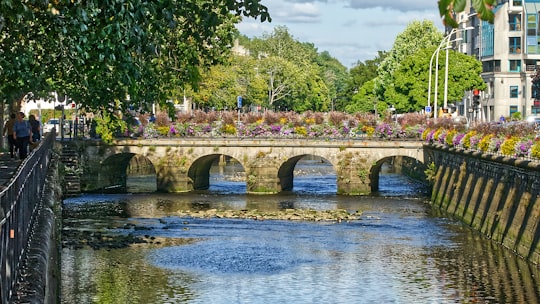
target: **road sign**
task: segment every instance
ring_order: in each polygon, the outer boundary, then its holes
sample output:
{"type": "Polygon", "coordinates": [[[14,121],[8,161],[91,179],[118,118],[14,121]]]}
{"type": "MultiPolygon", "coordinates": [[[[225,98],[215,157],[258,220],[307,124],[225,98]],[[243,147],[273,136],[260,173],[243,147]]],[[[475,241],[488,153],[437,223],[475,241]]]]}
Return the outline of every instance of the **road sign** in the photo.
{"type": "Polygon", "coordinates": [[[427,113],[431,113],[432,111],[431,106],[426,106],[425,109],[426,114],[427,113]]]}
{"type": "Polygon", "coordinates": [[[242,106],[242,96],[238,96],[237,98],[237,102],[238,108],[241,108],[242,106]]]}

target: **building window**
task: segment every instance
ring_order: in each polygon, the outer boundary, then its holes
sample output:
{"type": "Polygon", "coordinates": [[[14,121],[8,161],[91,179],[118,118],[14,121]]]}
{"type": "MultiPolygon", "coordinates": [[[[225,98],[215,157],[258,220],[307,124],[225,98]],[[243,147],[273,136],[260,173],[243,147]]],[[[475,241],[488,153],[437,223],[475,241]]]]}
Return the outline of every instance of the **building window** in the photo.
{"type": "Polygon", "coordinates": [[[512,2],[513,6],[522,6],[522,0],[513,0],[512,2]]]}
{"type": "Polygon", "coordinates": [[[521,37],[510,37],[509,40],[509,53],[512,54],[520,54],[521,52],[521,37]]]}
{"type": "Polygon", "coordinates": [[[514,105],[513,105],[511,106],[510,107],[510,111],[509,113],[511,117],[514,113],[518,112],[518,106],[514,105]]]}
{"type": "Polygon", "coordinates": [[[537,32],[538,29],[537,18],[538,20],[536,12],[535,14],[527,14],[526,17],[527,22],[526,27],[527,32],[526,43],[526,52],[529,54],[536,54],[540,53],[539,50],[539,46],[537,32]]]}
{"type": "Polygon", "coordinates": [[[518,90],[518,86],[510,86],[510,98],[518,98],[519,93],[518,90]]]}
{"type": "Polygon", "coordinates": [[[521,60],[509,60],[509,71],[514,72],[521,72],[521,60]]]}
{"type": "Polygon", "coordinates": [[[531,107],[531,114],[540,114],[540,107],[533,107],[535,106],[531,107]]]}
{"type": "Polygon", "coordinates": [[[519,14],[509,14],[509,27],[510,31],[521,31],[521,15],[519,14]]]}

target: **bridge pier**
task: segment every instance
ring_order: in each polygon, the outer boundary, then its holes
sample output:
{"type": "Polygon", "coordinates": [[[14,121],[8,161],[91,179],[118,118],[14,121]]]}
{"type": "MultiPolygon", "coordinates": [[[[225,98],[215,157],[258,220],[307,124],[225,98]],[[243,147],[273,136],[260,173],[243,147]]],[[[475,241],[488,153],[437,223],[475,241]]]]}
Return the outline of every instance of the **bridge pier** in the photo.
{"type": "Polygon", "coordinates": [[[369,169],[366,164],[359,164],[353,165],[340,168],[340,172],[338,172],[337,177],[337,193],[345,195],[365,195],[371,192],[369,169]]]}
{"type": "Polygon", "coordinates": [[[192,179],[187,176],[186,173],[175,167],[171,166],[164,166],[157,169],[157,189],[158,191],[178,193],[179,192],[188,192],[194,190],[193,183],[192,179]]]}
{"type": "Polygon", "coordinates": [[[278,169],[274,166],[268,165],[263,164],[265,163],[260,162],[248,168],[247,172],[247,192],[253,194],[275,194],[281,192],[281,185],[280,180],[277,173],[278,169]]]}

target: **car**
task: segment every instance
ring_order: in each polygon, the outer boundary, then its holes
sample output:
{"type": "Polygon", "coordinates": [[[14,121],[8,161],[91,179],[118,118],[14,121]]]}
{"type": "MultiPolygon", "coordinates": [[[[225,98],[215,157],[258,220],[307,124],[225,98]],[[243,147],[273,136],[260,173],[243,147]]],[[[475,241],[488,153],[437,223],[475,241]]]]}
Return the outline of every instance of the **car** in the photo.
{"type": "Polygon", "coordinates": [[[540,116],[528,116],[526,120],[531,123],[540,124],[540,116]]]}
{"type": "MultiPolygon", "coordinates": [[[[43,126],[43,133],[49,133],[54,129],[55,129],[57,134],[59,134],[59,131],[60,119],[49,119],[43,126]]],[[[66,126],[66,124],[64,124],[64,131],[69,131],[69,126],[66,126]]]]}

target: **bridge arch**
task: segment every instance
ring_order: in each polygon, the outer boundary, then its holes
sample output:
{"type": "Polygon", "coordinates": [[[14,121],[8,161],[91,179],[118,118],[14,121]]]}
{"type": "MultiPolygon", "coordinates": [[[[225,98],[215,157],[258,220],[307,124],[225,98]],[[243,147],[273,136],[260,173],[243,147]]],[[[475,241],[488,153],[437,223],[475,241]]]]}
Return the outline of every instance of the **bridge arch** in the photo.
{"type": "Polygon", "coordinates": [[[213,164],[217,161],[223,159],[227,162],[227,159],[233,159],[239,163],[245,169],[242,163],[235,158],[229,155],[223,154],[208,154],[210,155],[205,155],[196,159],[190,166],[187,173],[188,177],[191,181],[193,190],[208,190],[210,186],[210,170],[213,164]]]}
{"type": "Polygon", "coordinates": [[[281,187],[281,191],[289,191],[293,190],[294,182],[294,171],[299,161],[307,157],[315,157],[319,158],[323,161],[331,164],[335,173],[335,167],[329,160],[324,157],[318,155],[308,154],[301,154],[303,155],[298,155],[290,158],[283,162],[279,168],[278,173],[278,177],[281,187]]]}
{"type": "Polygon", "coordinates": [[[150,159],[142,155],[134,153],[124,152],[111,155],[104,159],[101,163],[99,175],[100,177],[99,183],[101,189],[106,191],[113,190],[116,192],[129,192],[129,186],[130,182],[137,183],[136,179],[139,177],[144,177],[147,184],[153,177],[153,184],[149,187],[145,187],[146,191],[151,192],[156,191],[156,168],[150,159]]]}
{"type": "Polygon", "coordinates": [[[391,156],[387,156],[377,160],[371,168],[369,176],[371,192],[375,192],[379,191],[379,177],[382,170],[382,166],[386,163],[389,163],[393,166],[394,172],[412,177],[415,179],[425,181],[426,177],[424,172],[426,168],[423,162],[415,158],[409,156],[401,155],[393,155],[391,156]]]}

